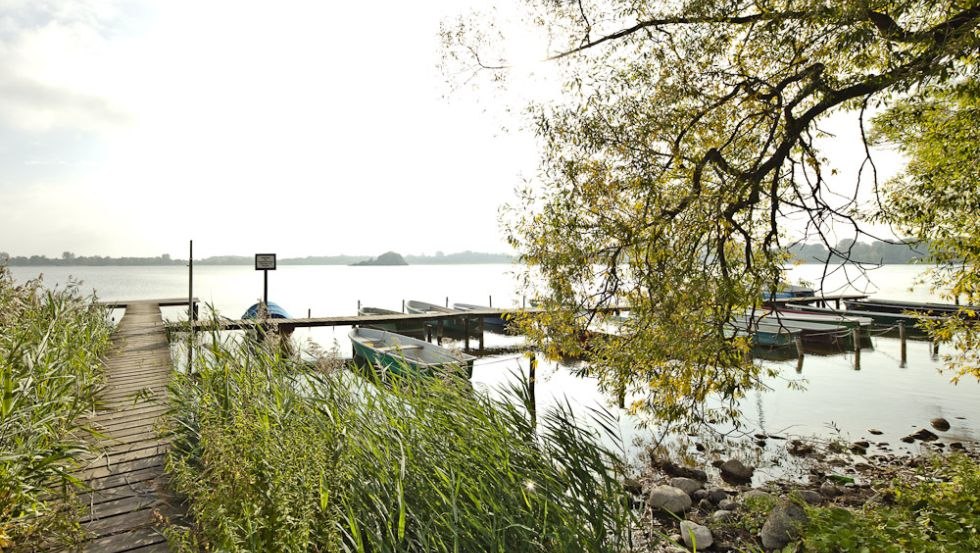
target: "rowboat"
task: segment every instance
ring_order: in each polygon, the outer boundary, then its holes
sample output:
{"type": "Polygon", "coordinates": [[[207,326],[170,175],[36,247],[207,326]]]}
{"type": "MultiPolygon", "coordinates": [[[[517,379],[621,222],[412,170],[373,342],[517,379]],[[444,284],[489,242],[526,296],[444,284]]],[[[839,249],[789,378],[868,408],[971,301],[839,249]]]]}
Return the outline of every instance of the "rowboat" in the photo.
{"type": "MultiPolygon", "coordinates": [[[[448,315],[460,315],[461,311],[426,302],[415,300],[410,300],[406,302],[406,310],[408,313],[437,315],[443,314],[448,315]]],[[[457,336],[463,336],[465,327],[462,318],[458,317],[452,317],[442,321],[444,333],[457,336]]],[[[470,336],[478,336],[475,325],[471,325],[469,330],[470,336]]],[[[435,320],[427,324],[433,325],[438,324],[435,320]]]]}
{"type": "Polygon", "coordinates": [[[951,304],[922,302],[914,302],[894,300],[874,299],[844,301],[848,309],[860,310],[887,313],[901,314],[909,312],[926,315],[941,316],[956,315],[963,308],[969,309],[975,312],[980,311],[980,306],[959,306],[951,304]]]}
{"type": "MultiPolygon", "coordinates": [[[[483,321],[484,329],[499,332],[503,332],[509,323],[500,315],[489,315],[482,317],[483,321]]],[[[452,308],[458,311],[468,311],[489,309],[493,308],[473,304],[461,303],[454,303],[452,308]]]]}
{"type": "Polygon", "coordinates": [[[827,313],[811,313],[794,308],[792,309],[782,309],[765,312],[761,315],[769,322],[787,321],[806,322],[811,322],[834,325],[840,326],[849,329],[859,328],[863,330],[869,329],[873,323],[873,319],[867,317],[837,314],[827,313]]]}
{"type": "Polygon", "coordinates": [[[264,314],[263,311],[262,303],[256,303],[250,306],[241,317],[243,319],[261,319],[263,314],[265,318],[282,319],[289,319],[290,317],[287,311],[274,302],[269,302],[265,305],[264,314]]]}
{"type": "Polygon", "coordinates": [[[775,317],[742,315],[734,318],[735,323],[747,326],[751,323],[767,324],[771,327],[778,327],[797,332],[805,343],[834,343],[849,339],[851,335],[847,328],[837,324],[831,324],[798,320],[776,319],[775,317]]]}
{"type": "Polygon", "coordinates": [[[926,316],[919,316],[907,314],[873,311],[849,308],[846,310],[842,310],[812,306],[794,305],[794,310],[804,312],[819,314],[832,314],[841,315],[850,318],[855,317],[871,319],[875,325],[882,326],[894,326],[900,323],[904,324],[908,330],[912,331],[916,328],[916,324],[921,318],[934,319],[938,317],[926,316]]]}
{"type": "Polygon", "coordinates": [[[468,379],[472,376],[474,356],[457,352],[420,340],[382,330],[359,327],[354,327],[349,334],[356,357],[373,366],[379,367],[394,374],[405,375],[420,374],[430,376],[440,372],[458,370],[468,379]]]}
{"type": "MultiPolygon", "coordinates": [[[[419,339],[424,339],[425,335],[425,327],[424,322],[407,320],[409,321],[398,321],[387,323],[376,323],[365,326],[368,328],[374,328],[391,332],[419,339]]],[[[381,308],[361,306],[358,310],[358,314],[362,316],[383,315],[401,315],[399,312],[381,308]]]]}
{"type": "Polygon", "coordinates": [[[750,323],[747,319],[737,319],[729,322],[725,332],[730,336],[738,335],[747,335],[751,338],[754,345],[774,347],[782,347],[795,343],[795,338],[800,335],[800,331],[791,329],[771,323],[754,321],[750,323]]]}

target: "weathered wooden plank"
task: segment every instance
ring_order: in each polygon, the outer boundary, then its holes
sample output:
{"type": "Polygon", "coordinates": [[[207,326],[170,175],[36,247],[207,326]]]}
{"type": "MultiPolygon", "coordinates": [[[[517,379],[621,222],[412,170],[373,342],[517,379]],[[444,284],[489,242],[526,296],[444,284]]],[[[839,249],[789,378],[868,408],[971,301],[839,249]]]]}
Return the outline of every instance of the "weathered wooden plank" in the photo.
{"type": "Polygon", "coordinates": [[[81,547],[81,551],[88,553],[119,553],[137,550],[141,547],[167,543],[164,537],[156,528],[145,526],[127,532],[106,536],[86,542],[81,547]]]}

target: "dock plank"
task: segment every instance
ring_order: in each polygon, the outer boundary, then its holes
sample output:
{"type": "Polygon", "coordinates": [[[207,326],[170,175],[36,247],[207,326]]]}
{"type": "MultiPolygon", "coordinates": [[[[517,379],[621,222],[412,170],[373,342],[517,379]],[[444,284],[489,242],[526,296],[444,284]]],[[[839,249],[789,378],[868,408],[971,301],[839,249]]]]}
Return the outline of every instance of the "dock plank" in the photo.
{"type": "Polygon", "coordinates": [[[178,300],[106,302],[114,307],[125,307],[125,312],[113,335],[113,347],[105,362],[108,383],[99,396],[99,408],[82,421],[98,433],[90,439],[92,450],[75,474],[90,489],[81,498],[85,506],[79,521],[90,538],[79,546],[80,550],[100,553],[134,551],[168,551],[167,543],[159,527],[162,520],[183,514],[166,491],[163,463],[168,441],[156,433],[166,412],[166,390],[173,368],[160,306],[178,304],[178,300]]]}

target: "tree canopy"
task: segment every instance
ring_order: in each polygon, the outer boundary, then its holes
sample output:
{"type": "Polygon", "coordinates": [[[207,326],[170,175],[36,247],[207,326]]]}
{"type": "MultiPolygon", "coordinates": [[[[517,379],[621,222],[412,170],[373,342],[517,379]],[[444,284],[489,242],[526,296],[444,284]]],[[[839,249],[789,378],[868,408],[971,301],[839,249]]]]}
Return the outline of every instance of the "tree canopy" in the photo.
{"type": "MultiPolygon", "coordinates": [[[[828,183],[829,165],[820,150],[821,123],[834,113],[853,112],[865,134],[866,113],[904,102],[911,107],[952,83],[975,82],[980,8],[975,1],[933,0],[750,0],[664,2],[627,0],[583,1],[529,0],[524,4],[552,49],[546,56],[564,72],[564,93],[559,101],[531,106],[534,127],[544,146],[538,184],[525,190],[505,218],[510,239],[528,265],[527,284],[537,286],[549,314],[526,324],[535,337],[554,348],[585,355],[602,383],[611,389],[638,388],[648,400],[633,405],[673,420],[735,418],[737,399],[755,383],[761,369],[750,361],[743,333],[727,324],[732,314],[757,305],[761,293],[779,286],[789,244],[816,236],[836,257],[847,258],[827,231],[845,224],[860,236],[869,211],[856,187],[843,196],[828,183]],[[634,312],[612,336],[585,351],[577,336],[603,319],[602,309],[625,301],[634,312]],[[703,411],[705,399],[724,397],[713,413],[703,411]]],[[[478,70],[507,74],[507,60],[493,54],[492,28],[469,22],[446,34],[454,60],[478,70]]],[[[870,198],[900,203],[895,193],[882,198],[874,178],[870,198]]],[[[871,201],[870,215],[879,215],[883,204],[871,201]]],[[[861,173],[875,170],[870,152],[861,173]]],[[[976,179],[967,193],[976,202],[976,179]]]]}

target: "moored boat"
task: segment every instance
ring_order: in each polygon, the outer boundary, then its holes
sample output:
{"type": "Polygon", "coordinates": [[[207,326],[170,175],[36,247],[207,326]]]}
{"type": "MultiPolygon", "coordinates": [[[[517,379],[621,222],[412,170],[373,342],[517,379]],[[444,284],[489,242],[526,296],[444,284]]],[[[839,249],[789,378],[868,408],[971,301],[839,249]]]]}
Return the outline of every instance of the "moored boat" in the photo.
{"type": "MultiPolygon", "coordinates": [[[[368,328],[374,328],[391,332],[414,338],[421,339],[425,339],[425,324],[420,321],[399,321],[380,323],[374,323],[364,326],[368,328]]],[[[399,315],[402,313],[395,311],[381,308],[362,306],[358,309],[358,315],[364,316],[381,315],[399,315]]]]}
{"type": "Polygon", "coordinates": [[[395,374],[408,375],[412,374],[431,375],[444,371],[459,368],[467,379],[471,377],[475,357],[448,349],[420,340],[383,330],[355,327],[349,333],[356,357],[373,366],[378,367],[395,374]]]}
{"type": "MultiPolygon", "coordinates": [[[[503,332],[507,326],[507,321],[500,315],[490,315],[482,317],[483,323],[485,329],[499,332],[503,332]]],[[[468,311],[489,309],[493,308],[473,304],[461,303],[453,303],[453,309],[460,311],[468,311]]]]}
{"type": "MultiPolygon", "coordinates": [[[[427,302],[415,300],[410,300],[405,303],[407,313],[437,315],[441,314],[448,315],[458,315],[463,312],[427,302]]],[[[446,334],[458,336],[463,336],[465,327],[463,319],[460,317],[447,318],[442,321],[443,329],[446,334]]],[[[469,330],[470,336],[478,336],[475,326],[471,324],[469,330]]],[[[429,323],[433,327],[438,324],[436,320],[429,323]]]]}
{"type": "Polygon", "coordinates": [[[794,309],[780,309],[764,313],[765,320],[784,321],[791,321],[812,322],[842,326],[849,329],[859,328],[863,330],[869,329],[873,323],[873,319],[866,317],[825,313],[811,313],[793,308],[794,309]]]}
{"type": "Polygon", "coordinates": [[[750,322],[744,318],[731,321],[727,330],[730,335],[748,335],[754,345],[760,346],[779,347],[787,346],[795,343],[795,338],[800,335],[800,331],[765,322],[750,322]]]}
{"type": "Polygon", "coordinates": [[[287,319],[291,318],[287,311],[277,304],[273,302],[268,302],[263,309],[262,303],[256,303],[250,306],[244,313],[241,318],[244,319],[257,319],[264,318],[283,319],[287,319]]]}

